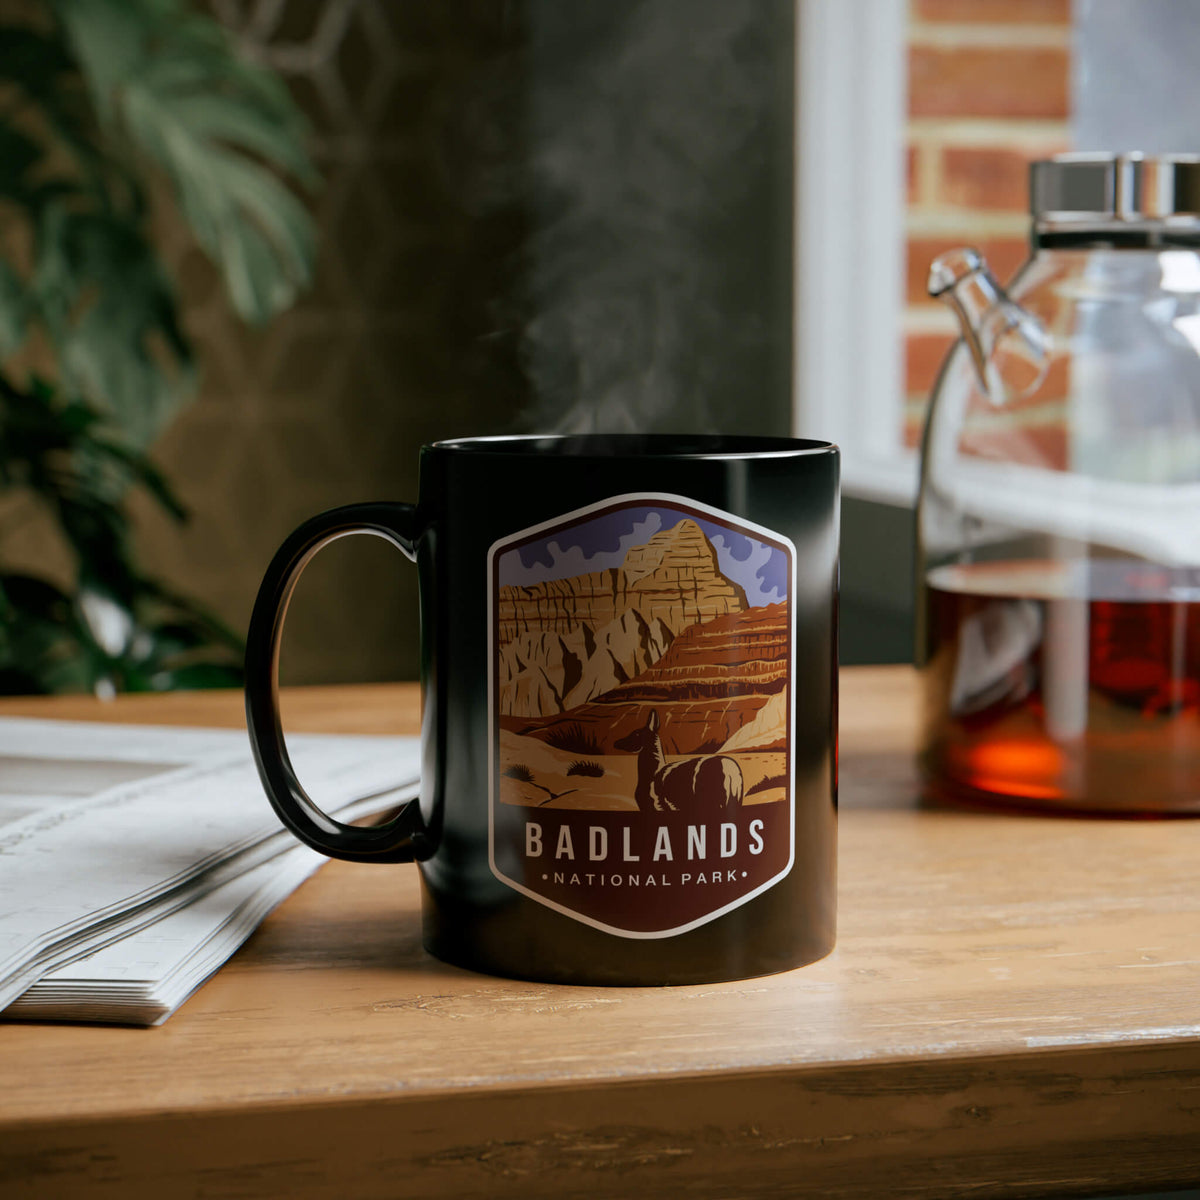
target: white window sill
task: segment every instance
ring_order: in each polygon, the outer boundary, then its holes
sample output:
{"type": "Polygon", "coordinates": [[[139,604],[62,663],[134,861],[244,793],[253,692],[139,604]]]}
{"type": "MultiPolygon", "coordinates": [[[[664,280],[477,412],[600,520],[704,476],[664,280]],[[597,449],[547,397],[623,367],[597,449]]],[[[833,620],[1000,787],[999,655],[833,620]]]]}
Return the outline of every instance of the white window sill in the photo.
{"type": "Polygon", "coordinates": [[[794,433],[835,442],[841,447],[843,492],[848,496],[911,508],[917,492],[917,456],[902,445],[904,369],[901,318],[904,289],[904,236],[907,0],[798,0],[797,90],[794,433]]]}
{"type": "Polygon", "coordinates": [[[910,451],[903,451],[891,456],[874,458],[851,451],[843,451],[841,481],[843,495],[874,502],[909,508],[915,506],[918,486],[919,466],[917,453],[910,451]]]}

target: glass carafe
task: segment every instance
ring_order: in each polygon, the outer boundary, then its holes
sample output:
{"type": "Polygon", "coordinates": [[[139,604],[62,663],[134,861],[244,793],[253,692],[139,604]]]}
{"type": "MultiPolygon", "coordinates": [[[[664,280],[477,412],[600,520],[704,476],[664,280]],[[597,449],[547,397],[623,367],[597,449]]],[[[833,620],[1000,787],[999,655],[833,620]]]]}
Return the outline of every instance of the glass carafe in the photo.
{"type": "Polygon", "coordinates": [[[918,520],[918,661],[924,688],[923,768],[930,793],[954,801],[1098,812],[1200,813],[1200,162],[1190,157],[1065,156],[1032,165],[1032,255],[1005,291],[971,249],[941,256],[931,270],[930,291],[954,308],[962,329],[935,386],[924,434],[918,520]]]}

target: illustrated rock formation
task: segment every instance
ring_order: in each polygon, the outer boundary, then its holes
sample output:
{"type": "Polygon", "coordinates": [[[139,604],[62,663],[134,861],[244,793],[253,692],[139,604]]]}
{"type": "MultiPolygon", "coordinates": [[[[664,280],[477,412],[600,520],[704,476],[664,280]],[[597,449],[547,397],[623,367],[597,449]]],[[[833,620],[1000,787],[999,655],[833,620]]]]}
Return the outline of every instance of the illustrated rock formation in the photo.
{"type": "Polygon", "coordinates": [[[499,651],[499,705],[502,716],[538,717],[574,709],[640,676],[660,661],[684,629],[748,609],[744,591],[720,572],[715,549],[695,521],[684,520],[628,551],[622,566],[530,585],[501,587],[497,604],[499,651]]]}
{"type": "Polygon", "coordinates": [[[503,715],[534,716],[565,711],[593,699],[643,672],[662,657],[674,638],[670,628],[659,618],[649,621],[633,610],[626,611],[595,632],[586,623],[569,633],[523,633],[501,649],[499,660],[500,711],[503,715]]]}
{"type": "Polygon", "coordinates": [[[727,753],[742,750],[784,750],[787,745],[788,699],[786,691],[781,691],[770,697],[764,705],[754,714],[753,718],[734,732],[723,745],[722,750],[727,753]]]}
{"type": "Polygon", "coordinates": [[[663,748],[669,754],[709,753],[721,749],[764,750],[785,746],[789,634],[787,604],[779,603],[720,616],[684,629],[657,660],[637,675],[580,705],[569,705],[562,715],[502,720],[505,728],[551,740],[558,729],[573,728],[607,753],[614,752],[615,744],[645,722],[648,706],[660,713],[663,748]]]}

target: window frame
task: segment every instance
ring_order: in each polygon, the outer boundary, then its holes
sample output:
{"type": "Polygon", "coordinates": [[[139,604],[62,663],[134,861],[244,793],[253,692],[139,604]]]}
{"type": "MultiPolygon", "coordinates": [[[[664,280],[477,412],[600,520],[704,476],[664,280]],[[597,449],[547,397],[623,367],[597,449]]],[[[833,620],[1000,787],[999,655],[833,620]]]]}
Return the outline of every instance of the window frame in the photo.
{"type": "Polygon", "coordinates": [[[907,73],[907,0],[797,0],[793,424],[795,435],[836,441],[842,450],[842,487],[846,495],[903,506],[915,505],[919,456],[903,442],[904,396],[903,318],[906,175],[907,73]]]}

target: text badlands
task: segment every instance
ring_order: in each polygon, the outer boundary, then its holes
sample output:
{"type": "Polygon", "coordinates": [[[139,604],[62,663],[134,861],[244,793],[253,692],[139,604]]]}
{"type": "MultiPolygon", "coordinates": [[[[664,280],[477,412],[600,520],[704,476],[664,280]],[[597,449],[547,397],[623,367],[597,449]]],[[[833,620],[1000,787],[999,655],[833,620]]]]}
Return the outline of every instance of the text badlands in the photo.
{"type": "MultiPolygon", "coordinates": [[[[740,832],[737,823],[720,823],[718,835],[709,841],[707,825],[688,825],[684,838],[673,841],[670,826],[657,825],[651,850],[648,845],[647,831],[643,831],[634,846],[634,830],[628,825],[623,828],[620,849],[611,846],[611,858],[624,863],[642,862],[644,851],[650,863],[683,861],[704,863],[709,856],[710,844],[714,857],[731,858],[737,855],[740,832]]],[[[593,863],[607,863],[610,858],[609,830],[603,826],[589,826],[585,832],[578,830],[580,845],[576,846],[576,836],[569,824],[559,826],[552,852],[543,834],[543,826],[536,822],[525,822],[525,853],[528,858],[552,857],[556,862],[584,860],[593,863]]],[[[761,819],[750,820],[745,832],[749,839],[746,849],[753,855],[761,854],[764,847],[762,835],[764,823],[761,819]]]]}

